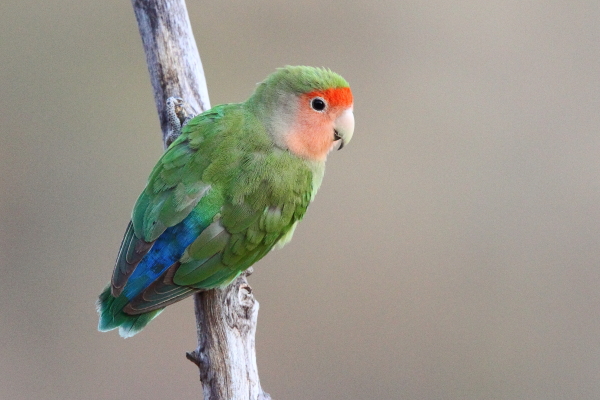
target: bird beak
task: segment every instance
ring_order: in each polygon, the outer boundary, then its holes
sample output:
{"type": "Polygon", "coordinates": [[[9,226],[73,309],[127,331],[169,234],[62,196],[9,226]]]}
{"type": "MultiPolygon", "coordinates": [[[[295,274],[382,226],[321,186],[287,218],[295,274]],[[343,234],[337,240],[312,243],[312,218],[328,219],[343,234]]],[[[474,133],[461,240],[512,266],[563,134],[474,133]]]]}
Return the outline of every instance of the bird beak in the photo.
{"type": "Polygon", "coordinates": [[[344,111],[334,122],[334,142],[341,139],[342,141],[338,149],[341,150],[345,144],[349,143],[352,137],[354,129],[355,122],[352,107],[344,111]]]}

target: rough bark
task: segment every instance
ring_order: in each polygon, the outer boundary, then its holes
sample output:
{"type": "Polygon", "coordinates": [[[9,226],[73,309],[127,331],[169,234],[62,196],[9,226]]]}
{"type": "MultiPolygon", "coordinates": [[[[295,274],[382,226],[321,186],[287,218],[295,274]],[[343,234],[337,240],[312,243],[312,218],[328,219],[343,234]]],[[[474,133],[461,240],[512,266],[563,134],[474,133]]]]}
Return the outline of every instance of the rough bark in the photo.
{"type": "MultiPolygon", "coordinates": [[[[259,304],[255,299],[246,278],[250,270],[226,288],[202,292],[194,296],[198,342],[198,348],[186,356],[198,366],[205,400],[269,400],[270,396],[262,391],[256,365],[255,336],[259,304]]],[[[165,105],[168,97],[181,97],[198,113],[209,109],[210,105],[203,71],[184,0],[132,0],[145,52],[165,144],[169,133],[168,118],[165,105]]]]}
{"type": "Polygon", "coordinates": [[[198,113],[208,110],[210,105],[203,69],[184,0],[132,0],[133,6],[141,35],[152,85],[154,90],[155,101],[162,131],[165,140],[168,132],[168,120],[166,112],[166,99],[170,97],[181,97],[198,113]]]}
{"type": "Polygon", "coordinates": [[[196,312],[198,335],[198,348],[194,351],[186,354],[188,358],[199,366],[201,380],[204,384],[204,399],[246,399],[271,400],[270,396],[261,389],[256,365],[255,340],[256,324],[259,306],[246,279],[253,269],[249,269],[225,289],[202,292],[194,298],[196,312]]]}

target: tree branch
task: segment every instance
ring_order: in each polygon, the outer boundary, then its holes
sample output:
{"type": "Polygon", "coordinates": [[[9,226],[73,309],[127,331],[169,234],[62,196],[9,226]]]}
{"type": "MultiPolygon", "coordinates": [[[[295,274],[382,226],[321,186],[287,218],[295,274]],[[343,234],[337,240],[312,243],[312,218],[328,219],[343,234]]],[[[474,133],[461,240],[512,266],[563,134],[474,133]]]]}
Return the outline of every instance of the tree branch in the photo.
{"type": "MultiPolygon", "coordinates": [[[[262,391],[256,365],[255,336],[259,304],[254,298],[246,278],[251,272],[251,268],[226,288],[207,291],[196,294],[194,300],[197,325],[198,346],[195,351],[187,353],[187,357],[198,366],[205,400],[233,399],[238,400],[270,400],[270,396],[262,391]]],[[[202,65],[192,31],[184,0],[132,0],[144,48],[165,144],[169,133],[169,127],[165,101],[170,97],[181,97],[197,112],[206,111],[210,106],[202,65]]]]}
{"type": "Polygon", "coordinates": [[[201,61],[192,31],[186,7],[184,0],[132,0],[133,6],[141,35],[151,80],[154,91],[156,105],[164,140],[168,130],[168,121],[166,113],[166,99],[170,97],[182,97],[198,114],[211,108],[201,61]]]}

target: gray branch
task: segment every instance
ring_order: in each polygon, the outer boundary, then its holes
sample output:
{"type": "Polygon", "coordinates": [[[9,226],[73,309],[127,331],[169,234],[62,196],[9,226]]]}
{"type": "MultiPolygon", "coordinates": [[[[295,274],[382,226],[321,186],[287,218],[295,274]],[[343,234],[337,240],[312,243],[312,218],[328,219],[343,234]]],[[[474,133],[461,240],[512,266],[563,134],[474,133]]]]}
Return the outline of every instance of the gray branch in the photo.
{"type": "MultiPolygon", "coordinates": [[[[270,400],[270,396],[262,391],[257,370],[255,350],[255,336],[259,304],[255,299],[246,278],[252,271],[247,271],[228,287],[199,293],[194,296],[194,301],[197,325],[198,346],[196,350],[187,353],[187,357],[198,366],[205,400],[270,400]]],[[[169,97],[181,97],[198,113],[206,111],[210,106],[203,70],[184,0],[132,0],[144,48],[165,145],[170,131],[166,102],[169,97]]]]}
{"type": "Polygon", "coordinates": [[[208,110],[210,105],[203,69],[184,0],[132,0],[133,5],[142,40],[155,97],[155,101],[163,135],[165,140],[168,132],[168,117],[166,111],[166,100],[170,97],[179,97],[183,99],[198,113],[208,110]]]}

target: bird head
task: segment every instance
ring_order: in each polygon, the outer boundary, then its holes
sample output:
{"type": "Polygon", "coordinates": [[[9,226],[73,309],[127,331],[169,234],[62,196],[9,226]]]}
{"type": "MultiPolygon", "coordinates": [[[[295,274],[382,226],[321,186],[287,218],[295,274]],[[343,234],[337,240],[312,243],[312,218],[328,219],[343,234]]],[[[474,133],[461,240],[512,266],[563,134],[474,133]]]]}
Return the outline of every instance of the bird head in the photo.
{"type": "Polygon", "coordinates": [[[339,143],[338,150],[350,142],[354,130],[353,97],[348,84],[341,76],[327,69],[299,66],[278,69],[258,86],[250,101],[264,121],[266,127],[276,146],[289,151],[300,157],[313,160],[324,160],[329,152],[339,143]]]}

